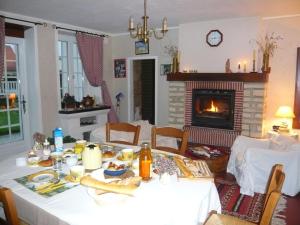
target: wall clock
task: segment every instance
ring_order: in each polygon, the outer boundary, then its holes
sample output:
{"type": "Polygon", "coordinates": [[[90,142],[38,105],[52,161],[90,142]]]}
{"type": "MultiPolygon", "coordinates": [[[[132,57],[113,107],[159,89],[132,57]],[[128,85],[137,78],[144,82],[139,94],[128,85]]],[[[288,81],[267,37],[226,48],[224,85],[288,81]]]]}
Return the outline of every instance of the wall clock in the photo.
{"type": "Polygon", "coordinates": [[[216,47],[220,45],[223,40],[223,34],[218,30],[211,30],[206,36],[206,41],[208,45],[212,47],[216,47]]]}

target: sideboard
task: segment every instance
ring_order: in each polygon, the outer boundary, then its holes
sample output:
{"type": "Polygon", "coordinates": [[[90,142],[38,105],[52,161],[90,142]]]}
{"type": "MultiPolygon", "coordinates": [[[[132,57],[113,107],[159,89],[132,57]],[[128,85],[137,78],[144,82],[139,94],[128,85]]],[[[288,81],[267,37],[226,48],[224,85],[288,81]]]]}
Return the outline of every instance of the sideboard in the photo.
{"type": "Polygon", "coordinates": [[[65,136],[69,135],[77,139],[83,139],[93,130],[97,128],[106,124],[107,120],[107,115],[110,109],[110,107],[106,106],[98,106],[100,107],[95,107],[86,109],[70,110],[63,110],[59,111],[59,114],[62,128],[65,136]]]}

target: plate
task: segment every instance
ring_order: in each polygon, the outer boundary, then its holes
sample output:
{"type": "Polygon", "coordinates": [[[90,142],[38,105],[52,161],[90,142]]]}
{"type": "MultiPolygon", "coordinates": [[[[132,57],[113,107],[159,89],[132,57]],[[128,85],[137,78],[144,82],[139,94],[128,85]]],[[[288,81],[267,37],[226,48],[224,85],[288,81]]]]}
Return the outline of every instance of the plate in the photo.
{"type": "MultiPolygon", "coordinates": [[[[131,197],[127,195],[118,194],[109,192],[98,194],[97,193],[96,189],[88,187],[87,188],[88,195],[92,197],[99,206],[107,205],[111,205],[113,206],[116,204],[124,203],[130,199],[131,199],[131,197]]],[[[116,182],[120,181],[120,179],[114,178],[105,179],[104,175],[103,174],[103,169],[100,169],[93,171],[91,174],[92,177],[98,180],[103,181],[107,183],[116,182]]]]}
{"type": "Polygon", "coordinates": [[[53,179],[58,177],[57,173],[53,171],[41,171],[41,172],[34,174],[30,175],[28,178],[29,181],[36,183],[45,183],[50,181],[53,180],[53,179]]]}

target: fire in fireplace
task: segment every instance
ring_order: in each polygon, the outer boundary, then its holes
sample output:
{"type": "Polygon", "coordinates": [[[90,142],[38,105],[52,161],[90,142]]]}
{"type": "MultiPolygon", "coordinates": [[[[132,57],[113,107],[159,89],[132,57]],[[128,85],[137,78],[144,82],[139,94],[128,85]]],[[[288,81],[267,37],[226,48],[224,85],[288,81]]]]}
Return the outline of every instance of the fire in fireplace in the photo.
{"type": "Polygon", "coordinates": [[[193,89],[192,96],[192,126],[208,127],[215,128],[228,129],[232,130],[234,126],[234,110],[235,90],[227,90],[205,89],[193,89]]]}

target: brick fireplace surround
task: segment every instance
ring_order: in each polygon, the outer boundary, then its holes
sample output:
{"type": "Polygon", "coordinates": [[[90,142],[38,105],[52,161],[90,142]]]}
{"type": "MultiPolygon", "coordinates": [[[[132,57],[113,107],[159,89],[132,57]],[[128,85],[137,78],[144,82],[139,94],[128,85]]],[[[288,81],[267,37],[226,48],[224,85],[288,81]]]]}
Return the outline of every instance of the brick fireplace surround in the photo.
{"type": "MultiPolygon", "coordinates": [[[[199,79],[192,80],[176,81],[168,77],[169,83],[169,123],[171,126],[180,127],[190,131],[190,142],[218,146],[231,147],[236,137],[241,134],[246,136],[258,138],[263,137],[264,132],[265,104],[267,84],[265,80],[256,82],[252,81],[204,80],[199,81],[199,79]],[[195,126],[191,126],[192,108],[192,89],[210,89],[231,90],[235,90],[234,130],[211,128],[195,126]]],[[[185,76],[189,76],[187,73],[185,76]]]]}

